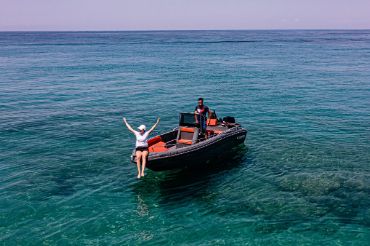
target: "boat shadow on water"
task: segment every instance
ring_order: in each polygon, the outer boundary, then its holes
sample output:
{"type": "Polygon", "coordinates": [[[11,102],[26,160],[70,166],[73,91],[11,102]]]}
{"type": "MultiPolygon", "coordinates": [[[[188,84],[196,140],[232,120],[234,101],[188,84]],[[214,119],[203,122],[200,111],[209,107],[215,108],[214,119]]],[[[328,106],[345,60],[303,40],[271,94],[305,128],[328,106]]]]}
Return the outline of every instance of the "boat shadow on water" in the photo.
{"type": "Polygon", "coordinates": [[[213,186],[215,186],[233,172],[238,171],[241,165],[248,164],[247,154],[248,149],[245,145],[241,145],[228,152],[223,153],[222,157],[216,161],[210,162],[200,166],[190,166],[181,170],[161,172],[159,173],[149,172],[145,178],[133,184],[132,189],[141,199],[146,200],[162,205],[171,206],[171,205],[177,206],[183,203],[188,203],[193,199],[197,199],[205,196],[209,193],[213,186]]]}

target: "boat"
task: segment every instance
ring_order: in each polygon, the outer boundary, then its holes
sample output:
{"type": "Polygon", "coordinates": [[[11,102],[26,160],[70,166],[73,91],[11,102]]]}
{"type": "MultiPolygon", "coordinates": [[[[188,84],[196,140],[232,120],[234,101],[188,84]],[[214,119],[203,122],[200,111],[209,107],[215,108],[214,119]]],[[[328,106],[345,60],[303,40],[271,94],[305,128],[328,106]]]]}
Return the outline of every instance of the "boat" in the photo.
{"type": "MultiPolygon", "coordinates": [[[[162,171],[187,168],[188,167],[199,167],[206,164],[220,159],[227,153],[231,152],[239,145],[244,144],[248,131],[235,121],[235,117],[226,117],[218,119],[216,113],[212,112],[210,119],[205,119],[194,113],[179,113],[179,123],[177,127],[170,131],[153,137],[148,140],[148,146],[149,152],[146,167],[154,171],[162,171]],[[202,120],[206,120],[206,130],[202,133],[200,127],[202,120]]],[[[131,156],[131,161],[135,163],[135,149],[131,156]]]]}

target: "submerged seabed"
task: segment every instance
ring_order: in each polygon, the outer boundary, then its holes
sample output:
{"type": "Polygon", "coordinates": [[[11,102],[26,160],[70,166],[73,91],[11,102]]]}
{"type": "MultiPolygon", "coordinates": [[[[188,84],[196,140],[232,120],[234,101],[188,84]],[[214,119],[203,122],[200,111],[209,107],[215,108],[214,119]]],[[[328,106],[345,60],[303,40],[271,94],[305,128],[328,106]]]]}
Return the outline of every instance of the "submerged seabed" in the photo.
{"type": "Polygon", "coordinates": [[[247,244],[258,245],[266,244],[295,245],[321,243],[327,245],[366,245],[370,239],[370,31],[212,31],[144,32],[0,33],[0,240],[4,245],[51,244],[176,244],[181,243],[197,245],[247,244]],[[126,116],[133,125],[152,124],[159,115],[162,120],[156,133],[171,129],[176,125],[178,111],[193,111],[198,96],[205,97],[206,103],[220,115],[234,115],[249,131],[246,147],[240,149],[235,158],[203,169],[163,173],[147,172],[147,176],[138,182],[135,178],[135,168],[128,160],[135,140],[121,124],[121,116],[126,116]]]}

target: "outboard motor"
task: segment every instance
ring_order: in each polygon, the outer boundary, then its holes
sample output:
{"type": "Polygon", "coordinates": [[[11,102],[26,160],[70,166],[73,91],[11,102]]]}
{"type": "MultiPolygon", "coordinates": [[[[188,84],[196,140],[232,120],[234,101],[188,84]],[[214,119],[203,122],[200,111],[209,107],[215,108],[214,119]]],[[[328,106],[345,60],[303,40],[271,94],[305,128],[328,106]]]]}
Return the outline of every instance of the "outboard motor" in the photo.
{"type": "Polygon", "coordinates": [[[227,116],[223,118],[223,122],[227,123],[231,123],[234,124],[235,122],[235,118],[230,116],[227,116]]]}

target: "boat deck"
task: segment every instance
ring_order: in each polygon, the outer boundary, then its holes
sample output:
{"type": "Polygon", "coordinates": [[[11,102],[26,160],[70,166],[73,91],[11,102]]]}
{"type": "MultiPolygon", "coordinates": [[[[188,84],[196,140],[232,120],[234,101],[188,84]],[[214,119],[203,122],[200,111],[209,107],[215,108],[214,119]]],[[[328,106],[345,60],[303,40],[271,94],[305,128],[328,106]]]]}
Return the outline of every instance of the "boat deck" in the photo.
{"type": "MultiPolygon", "coordinates": [[[[164,152],[189,146],[195,143],[180,143],[180,142],[176,140],[177,132],[175,129],[169,137],[164,135],[154,137],[148,141],[149,145],[149,152],[164,152]]],[[[219,125],[216,126],[207,126],[207,138],[203,136],[199,136],[196,142],[197,143],[204,141],[209,138],[211,138],[220,134],[228,129],[229,128],[227,126],[219,125]]]]}

